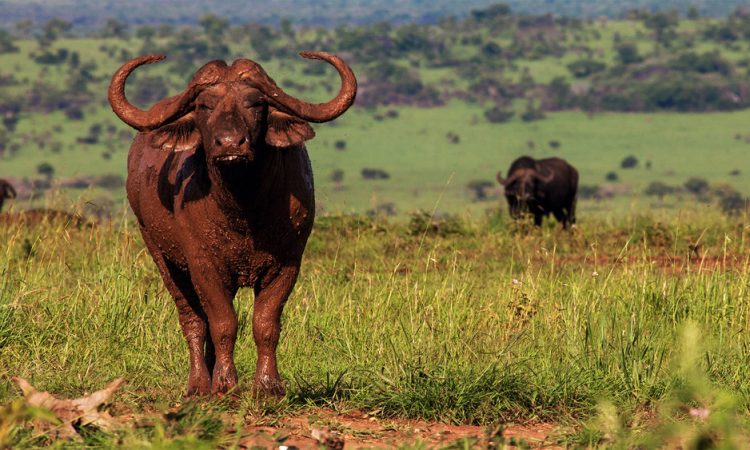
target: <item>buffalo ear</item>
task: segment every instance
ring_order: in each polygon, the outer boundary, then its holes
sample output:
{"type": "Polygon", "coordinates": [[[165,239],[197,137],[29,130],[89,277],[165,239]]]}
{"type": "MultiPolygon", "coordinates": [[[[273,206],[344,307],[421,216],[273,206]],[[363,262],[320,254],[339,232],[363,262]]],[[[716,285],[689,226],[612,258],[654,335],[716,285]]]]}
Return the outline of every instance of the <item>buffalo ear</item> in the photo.
{"type": "Polygon", "coordinates": [[[151,145],[165,150],[174,151],[184,151],[197,149],[201,142],[201,135],[196,125],[194,114],[191,113],[173,122],[152,131],[150,134],[151,145]]]}
{"type": "Polygon", "coordinates": [[[297,117],[280,111],[273,108],[269,108],[268,119],[268,123],[265,140],[268,145],[275,147],[290,147],[304,142],[314,137],[315,133],[311,126],[305,121],[297,117]]]}

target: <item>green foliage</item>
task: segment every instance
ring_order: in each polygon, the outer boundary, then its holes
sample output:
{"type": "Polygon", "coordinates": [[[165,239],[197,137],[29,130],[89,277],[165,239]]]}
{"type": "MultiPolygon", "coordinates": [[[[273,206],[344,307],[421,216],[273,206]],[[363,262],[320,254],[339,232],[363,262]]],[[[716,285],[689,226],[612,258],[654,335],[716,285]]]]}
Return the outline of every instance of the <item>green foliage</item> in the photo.
{"type": "Polygon", "coordinates": [[[502,106],[495,106],[491,108],[484,111],[484,115],[487,120],[492,123],[502,123],[507,122],[512,119],[515,114],[513,110],[501,107],[502,106]]]}
{"type": "Polygon", "coordinates": [[[583,60],[578,60],[572,63],[568,64],[567,69],[572,73],[574,77],[579,78],[585,78],[595,73],[601,72],[606,68],[605,64],[598,61],[591,60],[585,59],[581,59],[583,60]]]}
{"type": "Polygon", "coordinates": [[[616,46],[617,56],[620,63],[624,65],[634,64],[642,62],[644,58],[640,56],[637,45],[633,43],[629,42],[627,43],[623,43],[616,46]]]}
{"type": "Polygon", "coordinates": [[[731,63],[721,57],[719,51],[713,51],[700,54],[692,52],[683,53],[671,63],[671,67],[677,70],[684,71],[692,71],[700,73],[718,73],[726,76],[731,74],[731,63]]]}
{"type": "Polygon", "coordinates": [[[706,348],[706,339],[702,329],[695,322],[686,321],[681,332],[679,353],[673,363],[672,372],[678,380],[653,407],[656,413],[648,425],[638,423],[638,419],[629,419],[611,402],[600,402],[598,416],[579,435],[579,444],[597,447],[620,448],[660,448],[673,447],[699,449],[708,448],[742,448],[746,440],[747,420],[739,396],[716,385],[711,379],[707,370],[711,370],[709,358],[708,368],[702,359],[710,357],[711,351],[706,348]]]}

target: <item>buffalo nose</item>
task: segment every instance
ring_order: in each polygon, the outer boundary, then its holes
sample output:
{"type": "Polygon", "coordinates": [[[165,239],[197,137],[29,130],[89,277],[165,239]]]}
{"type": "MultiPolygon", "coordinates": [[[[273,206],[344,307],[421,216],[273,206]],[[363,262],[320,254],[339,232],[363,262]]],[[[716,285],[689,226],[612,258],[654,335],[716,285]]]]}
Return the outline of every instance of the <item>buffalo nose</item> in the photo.
{"type": "Polygon", "coordinates": [[[215,144],[220,147],[232,148],[236,148],[241,146],[247,142],[246,136],[238,134],[222,134],[216,136],[215,140],[215,144]]]}

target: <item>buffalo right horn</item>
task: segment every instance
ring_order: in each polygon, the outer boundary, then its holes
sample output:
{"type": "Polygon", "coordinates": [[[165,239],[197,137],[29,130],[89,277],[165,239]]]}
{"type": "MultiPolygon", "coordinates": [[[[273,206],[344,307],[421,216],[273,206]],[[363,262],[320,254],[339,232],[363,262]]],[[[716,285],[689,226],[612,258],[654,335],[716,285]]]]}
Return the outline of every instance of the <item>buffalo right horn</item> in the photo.
{"type": "Polygon", "coordinates": [[[114,112],[123,122],[140,131],[149,131],[157,128],[189,112],[190,104],[197,94],[196,85],[192,83],[182,94],[161,100],[147,111],[143,111],[129,102],[125,95],[125,84],[128,77],[136,68],[142,65],[162,61],[166,56],[157,54],[138,57],[127,62],[118,69],[113,76],[108,91],[108,100],[114,112]]]}
{"type": "Polygon", "coordinates": [[[280,88],[268,79],[261,88],[273,102],[294,115],[309,122],[327,122],[340,116],[353,104],[357,91],[357,80],[350,67],[337,56],[324,52],[300,52],[302,58],[322,60],[334,66],[339,73],[341,80],[341,88],[336,97],[328,102],[319,104],[308,103],[287,94],[280,88]]]}

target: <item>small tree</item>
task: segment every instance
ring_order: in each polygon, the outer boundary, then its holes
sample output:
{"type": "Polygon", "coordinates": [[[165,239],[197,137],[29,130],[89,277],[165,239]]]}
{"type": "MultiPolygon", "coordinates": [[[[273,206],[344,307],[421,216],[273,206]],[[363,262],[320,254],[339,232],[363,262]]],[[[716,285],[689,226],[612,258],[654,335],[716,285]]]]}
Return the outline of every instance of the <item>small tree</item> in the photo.
{"type": "Polygon", "coordinates": [[[677,190],[672,186],[666,185],[665,183],[658,181],[654,181],[649,184],[646,188],[644,192],[646,195],[658,197],[659,201],[663,200],[664,196],[671,194],[677,190]]]}
{"type": "Polygon", "coordinates": [[[472,180],[467,184],[467,188],[472,192],[472,195],[475,201],[484,201],[488,199],[487,191],[495,186],[494,182],[487,180],[472,180]]]}
{"type": "Polygon", "coordinates": [[[36,169],[38,174],[44,176],[47,180],[49,182],[53,176],[55,172],[54,166],[47,162],[43,162],[38,165],[36,169]]]}
{"type": "Polygon", "coordinates": [[[498,106],[493,107],[484,111],[484,115],[487,120],[492,123],[504,123],[510,121],[515,114],[515,112],[509,109],[505,109],[498,106]]]}
{"type": "Polygon", "coordinates": [[[708,193],[709,189],[709,185],[708,181],[702,178],[696,177],[692,177],[686,181],[683,185],[686,190],[692,194],[700,197],[704,196],[708,193]]]}
{"type": "Polygon", "coordinates": [[[633,43],[622,43],[616,47],[618,55],[618,59],[621,64],[626,65],[638,63],[643,61],[643,58],[639,54],[637,45],[633,43]]]}
{"type": "Polygon", "coordinates": [[[592,60],[588,60],[582,59],[572,63],[567,66],[570,72],[577,78],[585,78],[592,74],[603,71],[607,66],[603,63],[592,60]]]}
{"type": "Polygon", "coordinates": [[[343,183],[345,172],[341,169],[334,169],[331,173],[329,177],[330,180],[334,183],[335,187],[337,190],[341,189],[342,181],[343,183]]]}
{"type": "Polygon", "coordinates": [[[544,119],[546,117],[543,110],[540,106],[535,105],[533,101],[529,100],[527,104],[526,108],[521,117],[524,122],[530,122],[544,119]]]}
{"type": "Polygon", "coordinates": [[[626,157],[621,161],[620,165],[622,169],[629,169],[637,167],[639,162],[637,158],[634,155],[630,155],[626,157]]]}

